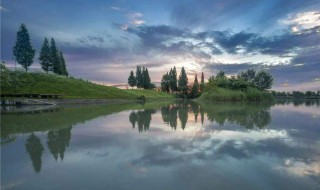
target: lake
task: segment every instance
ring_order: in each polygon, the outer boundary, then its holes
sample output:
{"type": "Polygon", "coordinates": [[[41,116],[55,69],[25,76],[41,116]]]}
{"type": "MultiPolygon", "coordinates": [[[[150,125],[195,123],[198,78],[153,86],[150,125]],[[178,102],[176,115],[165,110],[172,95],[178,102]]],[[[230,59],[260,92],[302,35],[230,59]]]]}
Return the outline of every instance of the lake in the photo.
{"type": "Polygon", "coordinates": [[[103,105],[66,106],[14,109],[9,107],[3,108],[1,116],[1,189],[47,190],[66,189],[140,189],[166,190],[239,189],[257,189],[261,190],[288,189],[293,190],[320,189],[320,101],[285,101],[274,103],[213,103],[177,102],[168,102],[160,102],[103,105]]]}

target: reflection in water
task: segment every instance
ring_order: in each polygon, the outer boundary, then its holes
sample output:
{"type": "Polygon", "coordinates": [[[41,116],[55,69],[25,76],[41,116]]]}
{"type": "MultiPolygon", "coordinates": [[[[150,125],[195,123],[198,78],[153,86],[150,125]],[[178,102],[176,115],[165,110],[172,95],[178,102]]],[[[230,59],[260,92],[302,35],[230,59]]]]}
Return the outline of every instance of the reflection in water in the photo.
{"type": "Polygon", "coordinates": [[[64,153],[66,149],[69,145],[70,140],[71,136],[71,132],[72,126],[70,126],[70,127],[58,130],[50,131],[48,132],[47,137],[48,139],[47,144],[49,149],[51,153],[55,159],[56,160],[58,159],[58,155],[62,161],[64,157],[64,153]]]}
{"type": "Polygon", "coordinates": [[[40,172],[42,163],[41,158],[42,154],[44,150],[43,144],[42,146],[40,139],[33,133],[32,133],[27,140],[27,141],[25,146],[28,153],[32,162],[33,167],[35,172],[40,172]]]}
{"type": "MultiPolygon", "coordinates": [[[[188,121],[188,113],[193,113],[194,117],[194,121],[197,122],[200,113],[201,122],[203,125],[205,114],[210,122],[215,122],[222,126],[226,123],[239,125],[248,129],[252,129],[256,127],[261,129],[267,127],[271,121],[270,110],[270,104],[255,105],[253,104],[241,104],[237,103],[231,104],[215,104],[208,106],[193,102],[185,103],[178,103],[167,106],[160,107],[163,122],[167,124],[173,129],[177,129],[177,120],[179,119],[182,129],[185,129],[186,125],[188,121]]],[[[132,124],[133,128],[137,119],[137,115],[134,111],[129,115],[129,119],[132,124]]],[[[143,129],[149,129],[149,124],[148,127],[143,129]]]]}
{"type": "Polygon", "coordinates": [[[149,129],[152,117],[151,119],[151,115],[157,112],[156,111],[155,109],[154,109],[148,109],[144,110],[140,110],[136,112],[135,111],[131,112],[129,116],[129,119],[134,129],[137,122],[138,127],[138,131],[140,132],[147,131],[149,129]]]}

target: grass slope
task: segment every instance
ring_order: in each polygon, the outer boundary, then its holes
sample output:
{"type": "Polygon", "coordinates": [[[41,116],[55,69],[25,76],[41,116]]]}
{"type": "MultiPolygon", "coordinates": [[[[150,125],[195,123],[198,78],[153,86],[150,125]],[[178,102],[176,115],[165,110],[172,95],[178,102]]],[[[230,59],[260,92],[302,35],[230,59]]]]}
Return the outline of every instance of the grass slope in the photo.
{"type": "MultiPolygon", "coordinates": [[[[29,93],[52,94],[63,94],[64,98],[87,99],[136,99],[140,96],[144,95],[147,99],[166,98],[173,98],[173,96],[169,94],[152,90],[123,90],[113,87],[111,87],[95,84],[84,80],[50,74],[40,73],[28,73],[19,71],[11,73],[11,78],[14,78],[17,82],[16,88],[18,93],[29,93]]],[[[1,84],[1,93],[15,93],[15,88],[12,81],[10,85],[1,84]]]]}

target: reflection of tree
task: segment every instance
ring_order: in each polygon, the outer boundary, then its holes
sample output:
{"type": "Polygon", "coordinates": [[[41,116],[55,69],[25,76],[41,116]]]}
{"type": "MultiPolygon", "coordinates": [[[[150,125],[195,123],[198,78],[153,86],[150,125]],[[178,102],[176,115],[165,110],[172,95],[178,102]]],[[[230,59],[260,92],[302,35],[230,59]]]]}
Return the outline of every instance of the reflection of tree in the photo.
{"type": "Polygon", "coordinates": [[[69,145],[70,140],[71,136],[71,131],[72,127],[70,125],[70,127],[58,130],[50,131],[48,132],[47,137],[48,139],[47,144],[49,149],[51,153],[55,159],[56,160],[58,159],[58,155],[62,161],[64,157],[64,153],[66,149],[69,145]]]}
{"type": "Polygon", "coordinates": [[[139,132],[146,131],[149,129],[151,121],[151,115],[155,113],[156,111],[152,109],[148,109],[146,110],[140,110],[136,112],[131,112],[129,116],[129,119],[133,127],[134,129],[137,122],[139,132]]]}
{"type": "Polygon", "coordinates": [[[188,104],[186,103],[184,103],[180,105],[179,108],[178,112],[179,120],[180,120],[182,129],[185,129],[188,118],[188,104]]]}
{"type": "Polygon", "coordinates": [[[172,105],[170,106],[166,106],[161,108],[161,112],[163,121],[168,124],[169,124],[171,128],[176,130],[177,124],[177,119],[178,107],[176,105],[172,105]]]}
{"type": "Polygon", "coordinates": [[[41,143],[40,139],[32,133],[27,140],[26,145],[26,149],[29,155],[33,165],[34,171],[38,173],[39,171],[40,173],[42,163],[41,159],[42,153],[44,150],[44,148],[42,144],[41,143]]]}
{"type": "Polygon", "coordinates": [[[191,109],[194,114],[195,120],[195,122],[197,122],[198,116],[200,110],[199,109],[199,104],[195,102],[190,102],[191,106],[191,109]]]}
{"type": "Polygon", "coordinates": [[[251,129],[255,127],[262,128],[266,127],[271,121],[271,117],[269,111],[270,105],[262,104],[263,105],[245,104],[216,104],[210,107],[204,106],[204,108],[210,121],[214,122],[214,121],[221,125],[223,125],[227,122],[238,125],[243,126],[249,129],[251,129]]]}

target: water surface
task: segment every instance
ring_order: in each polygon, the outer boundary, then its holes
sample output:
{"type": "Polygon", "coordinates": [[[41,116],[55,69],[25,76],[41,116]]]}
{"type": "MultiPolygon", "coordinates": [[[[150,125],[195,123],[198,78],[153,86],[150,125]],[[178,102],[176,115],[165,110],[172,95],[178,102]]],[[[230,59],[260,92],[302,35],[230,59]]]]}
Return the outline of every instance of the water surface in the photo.
{"type": "Polygon", "coordinates": [[[320,111],[319,102],[281,102],[274,104],[217,103],[213,104],[200,104],[192,102],[158,102],[158,103],[110,105],[101,105],[62,107],[49,107],[32,111],[15,112],[1,115],[1,189],[137,189],[141,190],[146,189],[243,189],[320,189],[320,111]]]}

